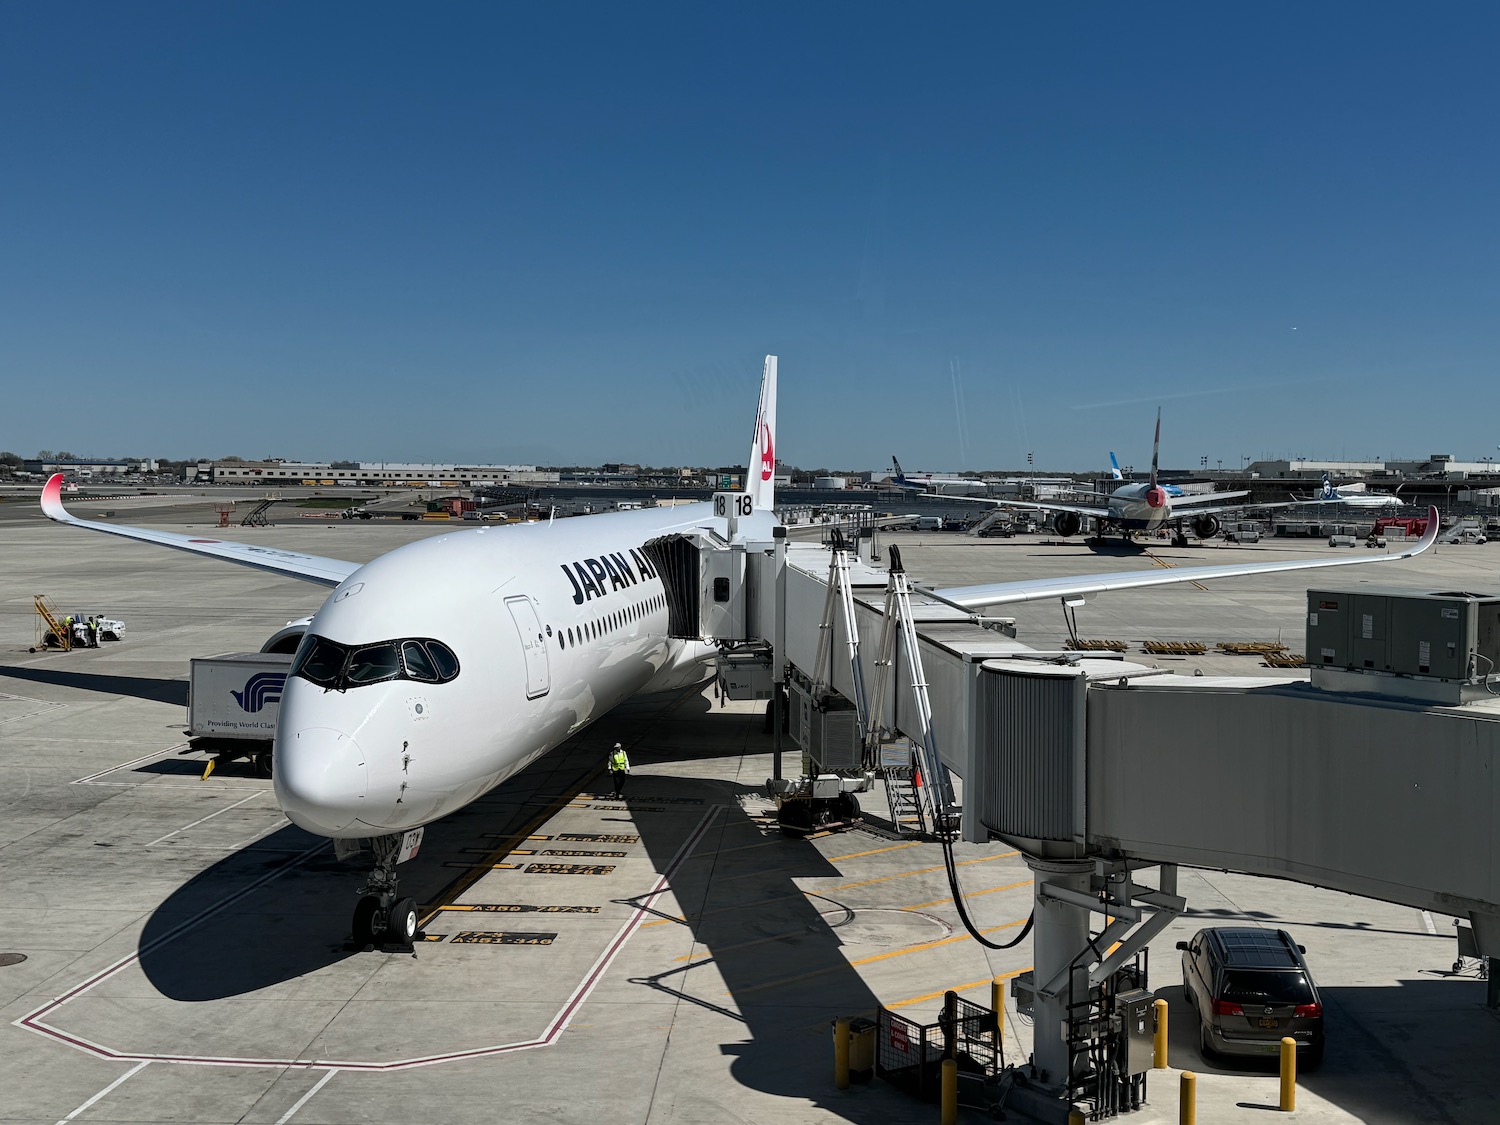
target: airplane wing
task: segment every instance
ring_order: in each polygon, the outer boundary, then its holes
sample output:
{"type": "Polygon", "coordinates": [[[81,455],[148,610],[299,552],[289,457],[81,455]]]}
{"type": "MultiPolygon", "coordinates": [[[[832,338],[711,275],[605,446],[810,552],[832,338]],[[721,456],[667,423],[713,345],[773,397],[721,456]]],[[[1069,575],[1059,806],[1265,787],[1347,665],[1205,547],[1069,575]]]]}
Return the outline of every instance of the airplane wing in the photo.
{"type": "MultiPolygon", "coordinates": [[[[1179,493],[1170,497],[1171,507],[1192,507],[1197,512],[1215,509],[1203,509],[1202,505],[1250,495],[1249,490],[1200,493],[1179,493]]],[[[1225,508],[1242,507],[1246,505],[1226,505],[1225,508]]]]}
{"type": "Polygon", "coordinates": [[[1427,531],[1418,542],[1405,551],[1372,557],[1310,559],[1240,565],[1201,566],[1048,578],[940,589],[921,589],[950,604],[966,609],[977,609],[990,606],[1194,581],[1335,566],[1375,564],[1410,558],[1432,547],[1438,535],[1438,514],[1435,507],[1429,507],[1427,531]]]}
{"type": "Polygon", "coordinates": [[[335,587],[357,569],[360,564],[268,547],[78,519],[67,512],[61,500],[62,474],[54,474],[42,490],[41,505],[44,515],[56,522],[214,558],[329,587],[335,587]]]}
{"type": "Polygon", "coordinates": [[[995,507],[1070,512],[1101,519],[1111,519],[1111,513],[1107,507],[1094,507],[1081,505],[1014,500],[1008,498],[982,497],[942,494],[940,499],[947,501],[970,502],[995,507]]]}

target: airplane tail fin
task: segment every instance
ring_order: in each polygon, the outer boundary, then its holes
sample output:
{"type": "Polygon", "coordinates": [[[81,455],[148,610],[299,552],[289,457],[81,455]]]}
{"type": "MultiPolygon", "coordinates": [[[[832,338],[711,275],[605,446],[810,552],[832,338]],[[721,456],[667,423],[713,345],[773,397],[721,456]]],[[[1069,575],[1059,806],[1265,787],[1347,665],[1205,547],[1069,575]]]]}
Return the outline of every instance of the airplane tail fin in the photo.
{"type": "Polygon", "coordinates": [[[1159,407],[1156,423],[1150,477],[1150,487],[1154,489],[1158,482],[1158,467],[1161,411],[1159,407]]]}
{"type": "Polygon", "coordinates": [[[1119,466],[1115,453],[1112,450],[1109,454],[1109,458],[1111,466],[1111,477],[1115,480],[1123,480],[1123,474],[1119,466]]]}
{"type": "Polygon", "coordinates": [[[1332,484],[1329,473],[1325,472],[1323,476],[1321,490],[1321,498],[1325,500],[1330,500],[1336,497],[1336,490],[1332,484]]]}
{"type": "Polygon", "coordinates": [[[894,470],[894,480],[897,485],[905,486],[910,483],[905,477],[897,458],[893,455],[892,459],[894,470]]]}
{"type": "Polygon", "coordinates": [[[747,490],[757,511],[774,509],[776,459],[775,448],[777,357],[769,354],[765,359],[758,410],[746,478],[747,490]]]}

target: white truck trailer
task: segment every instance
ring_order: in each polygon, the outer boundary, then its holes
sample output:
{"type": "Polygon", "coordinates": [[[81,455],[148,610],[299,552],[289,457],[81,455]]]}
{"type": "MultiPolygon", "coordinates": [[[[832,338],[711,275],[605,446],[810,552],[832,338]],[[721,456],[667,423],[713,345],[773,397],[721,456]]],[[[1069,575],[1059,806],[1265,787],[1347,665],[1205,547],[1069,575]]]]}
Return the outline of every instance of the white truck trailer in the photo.
{"type": "Polygon", "coordinates": [[[191,659],[186,733],[194,747],[215,755],[204,775],[208,775],[218,763],[240,757],[249,758],[260,776],[270,776],[271,752],[283,689],[294,655],[283,653],[243,652],[191,659]]]}

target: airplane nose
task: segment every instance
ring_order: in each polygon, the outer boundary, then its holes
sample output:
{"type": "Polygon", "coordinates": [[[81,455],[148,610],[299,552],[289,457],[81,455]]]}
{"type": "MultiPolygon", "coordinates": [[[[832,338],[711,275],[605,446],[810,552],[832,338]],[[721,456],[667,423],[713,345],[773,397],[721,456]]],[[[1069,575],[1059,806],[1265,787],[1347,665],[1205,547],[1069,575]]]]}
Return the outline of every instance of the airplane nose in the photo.
{"type": "Polygon", "coordinates": [[[276,796],[282,810],[294,823],[308,831],[325,836],[339,836],[361,813],[368,788],[368,770],[364,753],[350,736],[334,728],[314,727],[300,730],[277,741],[273,777],[276,796]]]}

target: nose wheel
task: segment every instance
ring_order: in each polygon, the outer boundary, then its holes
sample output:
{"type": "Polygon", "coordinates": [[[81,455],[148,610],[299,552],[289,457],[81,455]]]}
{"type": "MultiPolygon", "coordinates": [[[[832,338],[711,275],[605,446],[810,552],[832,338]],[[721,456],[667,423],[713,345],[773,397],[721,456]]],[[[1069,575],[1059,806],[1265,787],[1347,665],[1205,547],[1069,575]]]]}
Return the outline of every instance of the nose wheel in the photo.
{"type": "Polygon", "coordinates": [[[363,894],[356,904],[351,924],[352,938],[351,945],[358,950],[373,946],[389,951],[411,952],[418,928],[418,909],[414,898],[397,894],[396,862],[403,838],[403,833],[373,838],[371,842],[375,857],[375,865],[363,894]]]}

